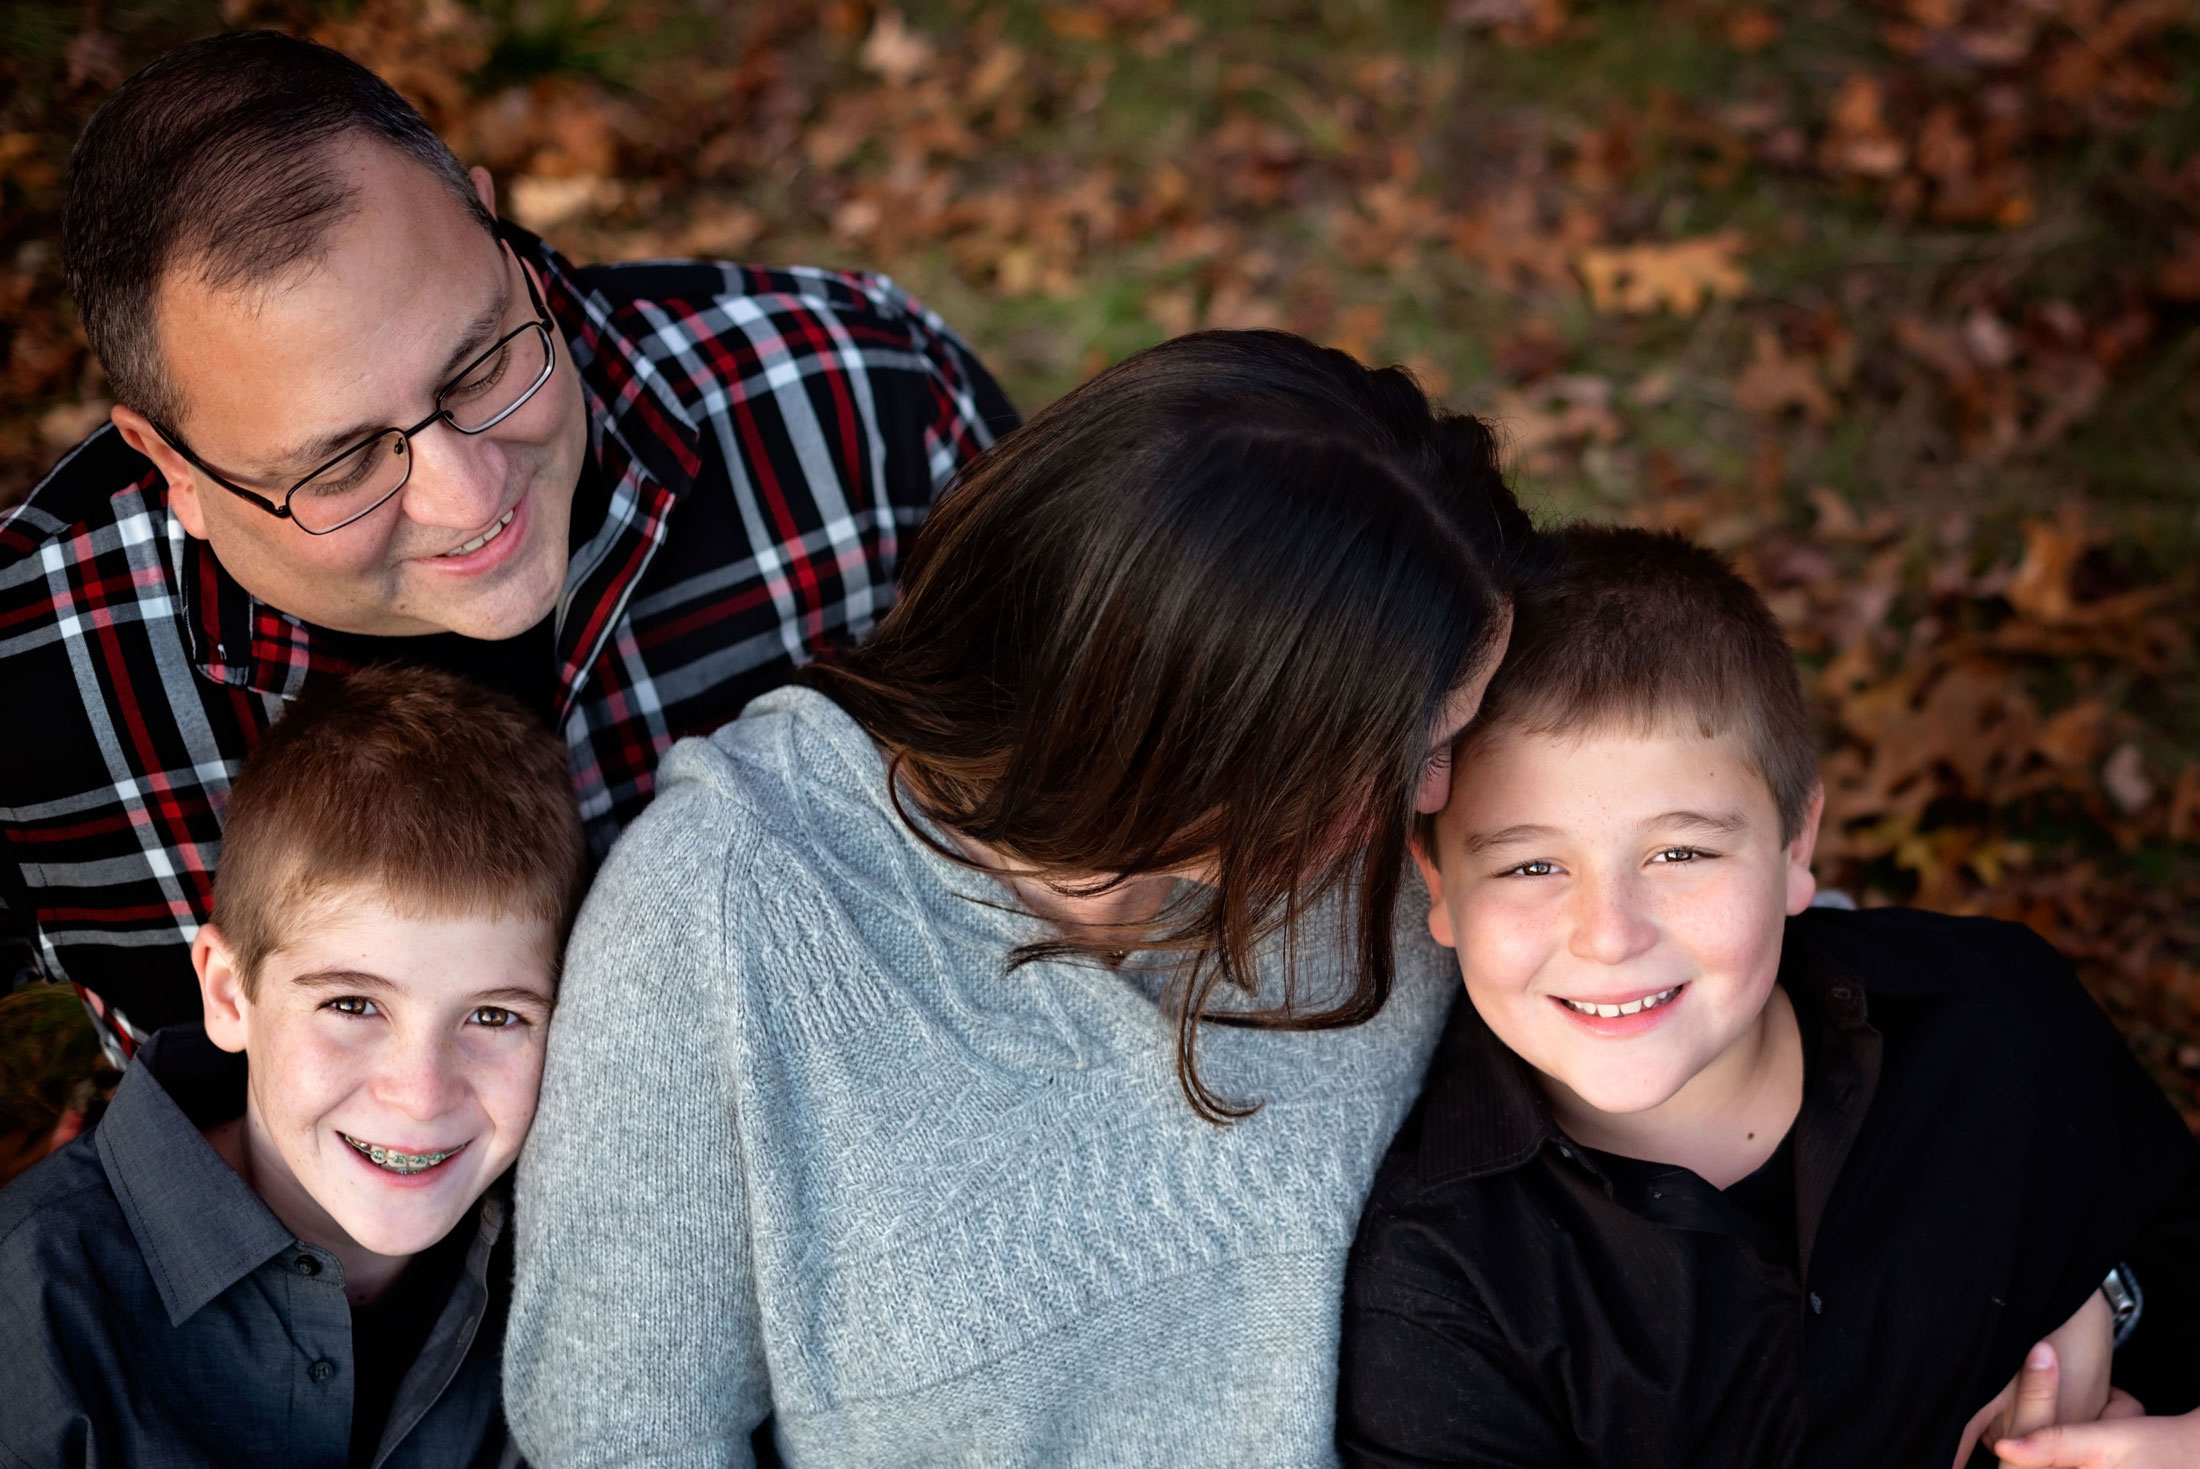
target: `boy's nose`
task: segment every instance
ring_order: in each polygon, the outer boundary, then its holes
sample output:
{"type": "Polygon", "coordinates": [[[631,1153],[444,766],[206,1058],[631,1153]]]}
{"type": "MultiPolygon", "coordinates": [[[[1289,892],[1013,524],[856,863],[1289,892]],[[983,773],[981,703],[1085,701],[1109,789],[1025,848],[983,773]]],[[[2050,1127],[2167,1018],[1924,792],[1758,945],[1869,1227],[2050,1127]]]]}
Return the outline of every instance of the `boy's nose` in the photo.
{"type": "Polygon", "coordinates": [[[1608,966],[1622,963],[1648,950],[1656,941],[1656,927],[1639,909],[1632,884],[1623,880],[1591,881],[1579,883],[1569,946],[1571,954],[1583,960],[1608,966]]]}
{"type": "Polygon", "coordinates": [[[465,1089],[461,1071],[462,1059],[453,1047],[422,1040],[404,1045],[379,1075],[376,1091],[379,1101],[401,1114],[425,1122],[453,1112],[465,1089]]]}

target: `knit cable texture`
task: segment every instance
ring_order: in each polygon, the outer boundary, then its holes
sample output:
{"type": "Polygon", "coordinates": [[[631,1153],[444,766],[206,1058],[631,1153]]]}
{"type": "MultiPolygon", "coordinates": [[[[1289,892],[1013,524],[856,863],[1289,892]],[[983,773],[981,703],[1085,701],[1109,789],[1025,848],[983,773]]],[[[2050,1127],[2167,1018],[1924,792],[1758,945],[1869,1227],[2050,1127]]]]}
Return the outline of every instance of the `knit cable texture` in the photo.
{"type": "MultiPolygon", "coordinates": [[[[798,1467],[1199,1464],[1269,1469],[1330,1464],[1343,1263],[1376,1162],[1411,1101],[1458,982],[1422,927],[1426,896],[1409,880],[1399,902],[1397,987],[1382,1016],[1346,1032],[1270,1033],[1209,1026],[1201,1039],[1202,1071],[1223,1095],[1264,1104],[1250,1120],[1222,1128],[1197,1119],[1174,1079],[1158,978],[1065,961],[1005,971],[1009,950],[1043,932],[999,887],[927,850],[891,811],[880,753],[837,705],[806,689],[761,697],[732,725],[669,752],[655,803],[613,850],[571,942],[535,1128],[519,1168],[516,1293],[506,1352],[508,1414],[534,1465],[748,1465],[748,1431],[770,1413],[783,1457],[798,1467]]],[[[1334,926],[1315,921],[1301,955],[1315,994],[1338,981],[1334,926]]]]}

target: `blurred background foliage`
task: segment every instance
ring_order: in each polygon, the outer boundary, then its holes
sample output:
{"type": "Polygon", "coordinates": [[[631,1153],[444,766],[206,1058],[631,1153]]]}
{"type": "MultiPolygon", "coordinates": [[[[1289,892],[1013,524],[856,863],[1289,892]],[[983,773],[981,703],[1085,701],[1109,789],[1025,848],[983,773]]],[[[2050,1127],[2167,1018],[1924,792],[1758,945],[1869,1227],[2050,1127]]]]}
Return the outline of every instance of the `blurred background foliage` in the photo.
{"type": "Polygon", "coordinates": [[[169,44],[231,26],[276,25],[346,48],[412,96],[465,160],[493,170],[504,210],[582,260],[696,254],[886,270],[960,328],[1027,411],[1144,344],[1200,326],[1281,326],[1414,371],[1451,404],[1501,421],[1521,491],[1543,515],[1615,517],[1688,529],[1734,554],[1790,627],[1824,721],[1830,805],[1820,873],[1859,897],[2018,917],[2058,942],[2200,1126],[2200,572],[2200,7],[2191,0],[1211,0],[909,0],[897,7],[852,0],[17,0],[0,17],[0,504],[12,503],[108,406],[60,282],[57,209],[69,145],[104,93],[169,44]]]}

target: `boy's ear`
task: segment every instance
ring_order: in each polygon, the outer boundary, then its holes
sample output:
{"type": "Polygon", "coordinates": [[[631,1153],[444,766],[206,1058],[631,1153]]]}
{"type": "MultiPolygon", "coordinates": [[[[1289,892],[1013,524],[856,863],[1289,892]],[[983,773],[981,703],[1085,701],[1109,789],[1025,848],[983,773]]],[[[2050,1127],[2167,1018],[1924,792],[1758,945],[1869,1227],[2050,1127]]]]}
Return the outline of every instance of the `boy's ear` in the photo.
{"type": "Polygon", "coordinates": [[[1821,785],[1813,791],[1799,832],[1788,848],[1787,897],[1786,912],[1790,915],[1798,914],[1808,908],[1816,892],[1816,882],[1811,866],[1825,802],[1825,788],[1821,785]]]}
{"type": "Polygon", "coordinates": [[[246,1050],[247,1024],[251,1003],[233,952],[215,925],[208,923],[200,928],[190,951],[201,989],[205,1029],[210,1040],[221,1049],[238,1054],[246,1050]]]}
{"type": "Polygon", "coordinates": [[[1442,947],[1457,948],[1450,914],[1444,900],[1442,873],[1418,835],[1409,841],[1409,849],[1429,891],[1431,902],[1428,925],[1431,936],[1442,947]]]}

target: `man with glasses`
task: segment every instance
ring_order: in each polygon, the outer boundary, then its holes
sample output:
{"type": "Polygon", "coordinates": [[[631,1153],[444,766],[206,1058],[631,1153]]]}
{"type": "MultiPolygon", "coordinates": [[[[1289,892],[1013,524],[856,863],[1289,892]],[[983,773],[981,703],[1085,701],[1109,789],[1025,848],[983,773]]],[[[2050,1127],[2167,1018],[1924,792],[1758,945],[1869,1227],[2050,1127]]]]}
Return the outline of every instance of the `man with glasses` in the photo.
{"type": "Polygon", "coordinates": [[[207,913],[228,783],[270,723],[308,684],[378,662],[440,667],[512,693],[563,734],[591,843],[599,855],[648,800],[656,760],[676,737],[713,728],[829,640],[861,631],[889,604],[900,552],[935,496],[1015,415],[978,360],[935,318],[878,276],[679,262],[577,269],[542,242],[496,219],[488,174],[463,168],[411,107],[363,68],[330,50],[266,32],[220,36],[170,53],[124,85],[88,124],[70,165],[63,240],[73,294],[119,406],[0,526],[0,921],[34,942],[41,967],[85,993],[115,1052],[199,1007],[187,948],[207,913]]]}

